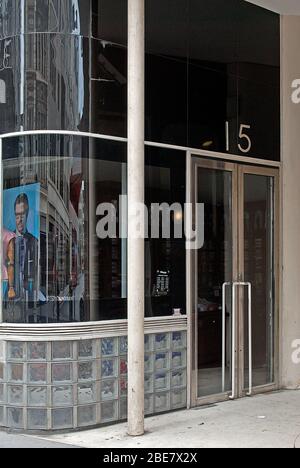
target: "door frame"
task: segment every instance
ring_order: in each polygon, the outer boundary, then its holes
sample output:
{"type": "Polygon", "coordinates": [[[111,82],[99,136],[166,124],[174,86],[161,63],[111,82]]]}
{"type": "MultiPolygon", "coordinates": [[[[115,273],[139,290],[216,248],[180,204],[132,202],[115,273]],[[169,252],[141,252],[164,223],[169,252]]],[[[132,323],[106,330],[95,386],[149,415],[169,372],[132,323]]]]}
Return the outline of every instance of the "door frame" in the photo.
{"type": "MultiPolygon", "coordinates": [[[[224,159],[211,157],[195,152],[187,152],[187,203],[195,203],[197,184],[197,167],[228,171],[232,173],[232,228],[233,244],[232,248],[233,256],[233,281],[242,281],[242,276],[238,276],[244,261],[244,243],[242,234],[244,226],[243,218],[244,190],[243,178],[245,174],[263,175],[273,177],[274,181],[274,264],[275,285],[274,310],[275,315],[274,324],[275,330],[274,335],[274,371],[275,379],[274,383],[252,388],[252,395],[273,391],[279,389],[279,369],[280,361],[279,357],[280,317],[280,195],[280,164],[276,163],[272,165],[255,159],[251,164],[243,158],[228,159],[228,155],[224,155],[224,159]]],[[[196,297],[197,251],[187,250],[187,300],[188,322],[188,407],[193,407],[212,404],[231,399],[231,392],[198,398],[197,389],[198,366],[197,361],[197,318],[195,304],[196,297]]],[[[237,318],[236,335],[235,384],[236,398],[247,396],[244,388],[243,347],[238,348],[243,341],[243,328],[241,324],[241,308],[239,303],[237,318]]],[[[190,219],[188,224],[194,225],[194,220],[190,219]]]]}

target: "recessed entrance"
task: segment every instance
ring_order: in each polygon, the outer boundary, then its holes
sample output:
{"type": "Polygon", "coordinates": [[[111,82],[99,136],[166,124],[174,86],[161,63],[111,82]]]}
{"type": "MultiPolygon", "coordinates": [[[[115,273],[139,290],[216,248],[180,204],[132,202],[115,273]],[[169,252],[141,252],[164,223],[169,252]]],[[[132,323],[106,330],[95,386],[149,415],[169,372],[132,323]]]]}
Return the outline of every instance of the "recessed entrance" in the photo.
{"type": "Polygon", "coordinates": [[[278,276],[277,266],[278,242],[278,173],[276,169],[193,158],[192,162],[193,194],[193,203],[204,203],[204,243],[202,247],[191,254],[192,300],[192,406],[226,399],[232,399],[277,388],[277,346],[278,324],[277,292],[278,276]]]}

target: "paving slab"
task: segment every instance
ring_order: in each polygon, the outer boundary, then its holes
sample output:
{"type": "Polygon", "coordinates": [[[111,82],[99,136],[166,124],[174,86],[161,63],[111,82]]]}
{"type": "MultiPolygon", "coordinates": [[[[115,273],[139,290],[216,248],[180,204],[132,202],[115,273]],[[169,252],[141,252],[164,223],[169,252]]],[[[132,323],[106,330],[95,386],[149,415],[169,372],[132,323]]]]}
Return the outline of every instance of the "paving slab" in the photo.
{"type": "Polygon", "coordinates": [[[59,448],[65,449],[76,448],[69,444],[63,444],[45,439],[27,435],[22,435],[14,433],[7,433],[0,430],[0,449],[22,448],[26,448],[30,449],[37,448],[39,449],[44,448],[52,448],[56,449],[59,448]]]}
{"type": "Polygon", "coordinates": [[[52,442],[90,448],[190,448],[209,448],[213,447],[226,448],[300,448],[300,390],[278,392],[222,403],[208,407],[188,410],[152,417],[146,419],[146,434],[142,437],[132,438],[127,435],[127,423],[80,432],[48,436],[47,440],[52,442]]]}

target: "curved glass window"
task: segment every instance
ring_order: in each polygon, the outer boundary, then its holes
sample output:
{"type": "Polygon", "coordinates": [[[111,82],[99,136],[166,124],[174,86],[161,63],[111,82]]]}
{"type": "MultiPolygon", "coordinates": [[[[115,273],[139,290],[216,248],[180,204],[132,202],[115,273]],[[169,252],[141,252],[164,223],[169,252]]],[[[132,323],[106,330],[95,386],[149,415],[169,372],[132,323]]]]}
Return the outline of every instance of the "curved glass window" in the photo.
{"type": "Polygon", "coordinates": [[[16,323],[46,323],[109,320],[126,318],[126,250],[126,242],[119,239],[117,230],[114,238],[100,239],[97,234],[97,224],[101,218],[98,214],[100,204],[109,203],[116,207],[117,218],[119,196],[126,191],[126,145],[121,143],[82,137],[46,135],[7,139],[3,141],[3,270],[3,317],[5,322],[16,323]]]}
{"type": "MultiPolygon", "coordinates": [[[[124,205],[123,201],[127,193],[127,170],[126,143],[78,136],[33,135],[29,136],[3,139],[3,261],[2,270],[3,292],[3,321],[10,323],[56,323],[126,319],[127,315],[127,247],[126,230],[122,229],[126,222],[126,200],[124,205]]],[[[173,213],[169,213],[170,236],[166,238],[160,234],[152,238],[151,219],[149,215],[149,235],[145,242],[146,272],[146,317],[172,315],[175,308],[185,312],[186,294],[185,265],[185,246],[184,231],[181,238],[175,238],[173,213]]],[[[186,192],[185,171],[185,152],[164,149],[146,148],[146,205],[150,215],[152,204],[180,204],[183,213],[186,192]]]]}

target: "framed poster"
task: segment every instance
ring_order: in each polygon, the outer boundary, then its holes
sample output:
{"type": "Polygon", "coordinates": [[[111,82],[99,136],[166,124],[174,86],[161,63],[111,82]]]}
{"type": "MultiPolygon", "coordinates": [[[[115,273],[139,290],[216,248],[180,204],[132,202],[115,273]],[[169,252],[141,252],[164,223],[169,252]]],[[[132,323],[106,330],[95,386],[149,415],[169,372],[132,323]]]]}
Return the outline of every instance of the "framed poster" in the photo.
{"type": "Polygon", "coordinates": [[[3,299],[11,303],[18,301],[22,301],[25,306],[30,302],[36,301],[38,296],[39,258],[40,224],[40,184],[33,184],[5,190],[3,194],[3,259],[2,270],[3,292],[3,299]]]}

